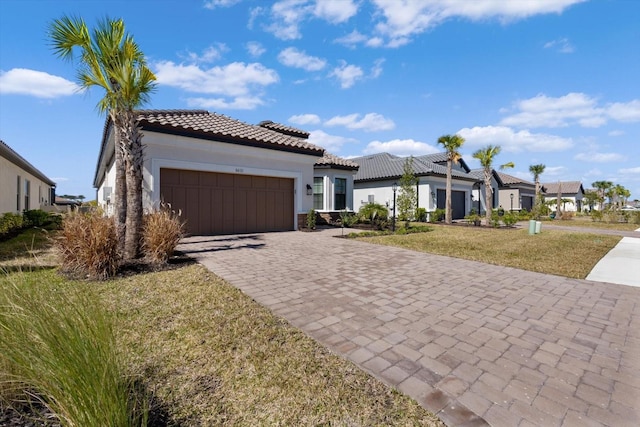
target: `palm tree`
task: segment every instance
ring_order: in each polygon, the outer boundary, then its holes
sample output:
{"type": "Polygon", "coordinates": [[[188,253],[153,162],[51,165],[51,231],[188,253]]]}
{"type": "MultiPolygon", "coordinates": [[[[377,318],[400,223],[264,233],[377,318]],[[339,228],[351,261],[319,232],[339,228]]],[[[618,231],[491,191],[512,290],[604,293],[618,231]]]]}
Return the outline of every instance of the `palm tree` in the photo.
{"type": "Polygon", "coordinates": [[[446,201],[445,224],[451,224],[452,220],[452,208],[451,204],[452,192],[452,165],[460,160],[461,156],[458,151],[465,141],[466,140],[457,134],[455,135],[444,135],[439,138],[437,142],[443,146],[447,153],[447,165],[446,188],[446,201]]]}
{"type": "MultiPolygon", "coordinates": [[[[480,161],[480,163],[484,170],[485,192],[486,220],[486,224],[489,225],[491,221],[491,217],[493,204],[490,203],[492,192],[491,180],[492,172],[492,166],[494,158],[500,153],[502,147],[489,145],[487,147],[478,150],[471,155],[480,161]]],[[[500,166],[500,169],[510,168],[514,167],[514,162],[509,162],[500,166]]]]}
{"type": "Polygon", "coordinates": [[[604,211],[604,204],[605,198],[607,195],[609,191],[613,186],[613,183],[610,181],[597,181],[592,183],[592,186],[596,189],[597,189],[601,199],[600,206],[600,211],[604,211]]]}
{"type": "Polygon", "coordinates": [[[546,166],[543,164],[538,164],[536,165],[530,165],[529,170],[532,174],[534,178],[535,186],[535,200],[534,209],[537,215],[539,214],[540,196],[540,182],[539,180],[540,176],[544,171],[546,166]]]}
{"type": "Polygon", "coordinates": [[[80,53],[77,79],[81,88],[86,90],[97,86],[105,91],[104,97],[98,102],[98,110],[102,113],[106,113],[113,125],[114,133],[116,176],[115,202],[119,247],[125,259],[135,258],[139,252],[142,223],[142,135],[138,127],[135,110],[149,101],[150,94],[155,88],[155,76],[147,66],[143,53],[130,35],[126,33],[122,19],[115,20],[105,19],[90,33],[83,19],[65,16],[52,22],[49,29],[49,34],[55,54],[66,60],[74,60],[74,50],[78,49],[80,53]]]}

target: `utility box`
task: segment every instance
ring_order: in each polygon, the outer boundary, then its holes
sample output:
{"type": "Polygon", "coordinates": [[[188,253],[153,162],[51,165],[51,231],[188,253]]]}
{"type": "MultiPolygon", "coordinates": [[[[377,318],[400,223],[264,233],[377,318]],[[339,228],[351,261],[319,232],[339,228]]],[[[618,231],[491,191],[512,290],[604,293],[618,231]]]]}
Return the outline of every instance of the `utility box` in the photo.
{"type": "Polygon", "coordinates": [[[535,234],[536,226],[536,221],[534,220],[530,220],[529,223],[529,227],[528,231],[530,235],[531,235],[535,234]]]}
{"type": "Polygon", "coordinates": [[[541,231],[542,222],[540,221],[536,221],[535,224],[535,234],[539,234],[541,231]]]}

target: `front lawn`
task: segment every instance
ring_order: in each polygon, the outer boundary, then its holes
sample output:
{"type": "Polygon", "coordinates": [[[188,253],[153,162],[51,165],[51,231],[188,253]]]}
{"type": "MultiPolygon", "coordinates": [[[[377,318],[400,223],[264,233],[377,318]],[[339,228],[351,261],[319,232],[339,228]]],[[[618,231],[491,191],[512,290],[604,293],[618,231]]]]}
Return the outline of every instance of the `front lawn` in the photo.
{"type": "MultiPolygon", "coordinates": [[[[543,222],[541,234],[529,235],[527,229],[502,228],[498,229],[467,226],[453,226],[437,225],[432,232],[404,235],[396,235],[360,238],[366,242],[402,247],[408,249],[511,267],[581,279],[585,278],[599,260],[620,241],[622,237],[558,230],[546,230],[543,222]]],[[[559,221],[563,225],[568,221],[559,221]]]]}
{"type": "MultiPolygon", "coordinates": [[[[141,274],[100,282],[69,281],[63,278],[52,269],[0,274],[0,289],[25,283],[36,284],[42,292],[73,289],[87,295],[114,316],[116,345],[124,363],[126,372],[140,383],[140,388],[152,394],[152,420],[160,425],[380,425],[444,426],[441,422],[411,399],[399,393],[361,370],[352,363],[332,353],[301,332],[201,266],[184,262],[171,270],[141,274]]],[[[3,406],[0,380],[0,411],[3,406]]],[[[0,261],[0,269],[7,263],[0,261]]]]}

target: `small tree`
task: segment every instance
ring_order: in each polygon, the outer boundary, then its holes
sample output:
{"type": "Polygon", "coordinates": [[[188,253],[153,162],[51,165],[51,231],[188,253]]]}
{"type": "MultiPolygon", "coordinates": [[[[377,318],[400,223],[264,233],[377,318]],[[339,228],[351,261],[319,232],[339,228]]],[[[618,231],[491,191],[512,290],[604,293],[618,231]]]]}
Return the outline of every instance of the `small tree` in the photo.
{"type": "Polygon", "coordinates": [[[417,194],[416,189],[417,179],[414,174],[413,167],[413,156],[406,158],[403,169],[403,174],[400,180],[400,191],[397,200],[397,206],[400,220],[408,221],[414,218],[417,201],[417,194]]]}

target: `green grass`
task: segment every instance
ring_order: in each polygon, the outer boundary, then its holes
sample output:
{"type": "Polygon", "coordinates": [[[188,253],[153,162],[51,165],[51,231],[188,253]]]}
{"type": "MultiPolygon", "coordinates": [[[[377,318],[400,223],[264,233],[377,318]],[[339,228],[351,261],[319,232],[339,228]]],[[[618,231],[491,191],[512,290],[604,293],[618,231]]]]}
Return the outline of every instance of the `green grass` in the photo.
{"type": "MultiPolygon", "coordinates": [[[[432,232],[399,236],[398,235],[363,238],[366,242],[402,247],[408,249],[511,267],[574,278],[585,278],[599,260],[620,241],[621,237],[578,232],[545,229],[545,224],[542,224],[542,233],[530,236],[527,229],[499,229],[459,226],[437,225],[432,232]]],[[[564,225],[567,221],[558,222],[564,225]]]]}
{"type": "Polygon", "coordinates": [[[41,228],[28,228],[18,235],[4,241],[0,241],[0,261],[9,260],[18,257],[24,257],[26,253],[29,253],[37,255],[52,245],[52,243],[49,238],[50,232],[41,228]]]}
{"type": "Polygon", "coordinates": [[[569,220],[550,221],[549,224],[571,227],[578,227],[596,229],[627,231],[633,231],[640,228],[640,225],[631,223],[611,223],[600,221],[593,221],[591,217],[582,216],[580,217],[575,217],[569,220]]]}
{"type": "MultiPolygon", "coordinates": [[[[90,311],[105,310],[112,322],[114,360],[119,360],[120,366],[111,368],[121,379],[139,379],[138,387],[151,395],[151,419],[162,419],[168,425],[290,425],[443,426],[441,422],[417,403],[359,369],[352,363],[334,354],[201,266],[190,264],[175,269],[97,282],[66,281],[52,269],[0,275],[0,289],[9,288],[20,277],[37,286],[39,295],[53,294],[52,307],[68,306],[54,295],[74,295],[79,292],[90,311]]],[[[78,346],[75,336],[63,337],[59,346],[78,346]]],[[[79,378],[89,373],[87,368],[73,374],[79,378]]],[[[64,355],[58,354],[51,359],[62,358],[61,364],[67,363],[64,355]]],[[[100,409],[100,399],[94,398],[93,406],[100,409]]],[[[33,372],[47,368],[36,364],[33,372]]],[[[9,342],[2,330],[0,339],[9,342]]],[[[16,346],[13,353],[19,354],[23,351],[16,346]]],[[[7,369],[0,364],[5,375],[7,369]]]]}
{"type": "Polygon", "coordinates": [[[62,286],[56,277],[50,276],[45,285],[37,273],[21,273],[9,276],[0,281],[0,401],[5,405],[15,406],[20,401],[38,401],[45,405],[63,426],[77,426],[98,427],[106,425],[117,427],[145,425],[145,410],[131,408],[139,400],[135,398],[133,383],[128,381],[124,373],[125,366],[118,356],[111,317],[97,299],[84,291],[81,286],[72,287],[62,286]]]}

